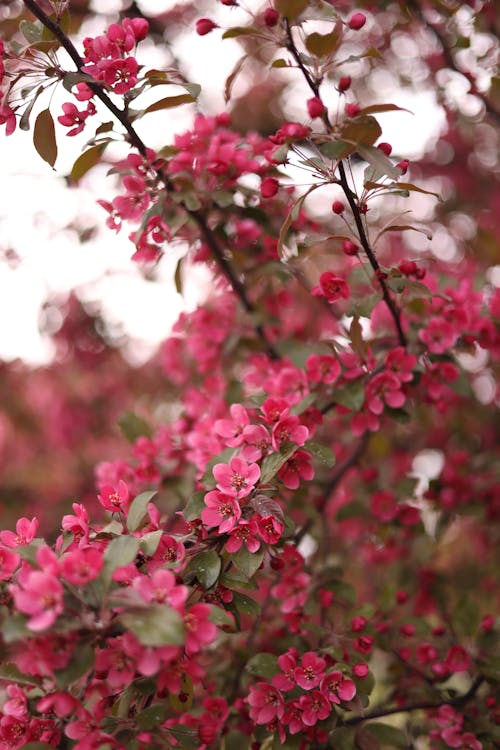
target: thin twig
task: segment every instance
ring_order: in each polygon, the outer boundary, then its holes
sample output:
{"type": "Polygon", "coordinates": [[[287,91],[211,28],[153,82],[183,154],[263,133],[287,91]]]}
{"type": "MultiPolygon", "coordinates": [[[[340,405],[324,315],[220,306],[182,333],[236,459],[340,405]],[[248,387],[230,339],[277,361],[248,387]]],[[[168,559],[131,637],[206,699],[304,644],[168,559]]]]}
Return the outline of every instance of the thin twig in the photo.
{"type": "MultiPolygon", "coordinates": [[[[391,295],[374,251],[371,246],[364,228],[361,213],[352,191],[349,186],[343,161],[339,160],[338,164],[340,179],[340,184],[349,204],[356,226],[361,245],[375,274],[381,288],[384,301],[394,321],[400,343],[404,348],[407,344],[406,337],[403,331],[399,311],[391,295]]],[[[287,48],[295,60],[313,94],[318,98],[320,82],[314,79],[304,63],[294,41],[289,20],[285,18],[285,24],[288,41],[287,48]]],[[[333,130],[325,108],[322,118],[327,132],[331,134],[333,130]]]]}
{"type": "MultiPolygon", "coordinates": [[[[226,277],[247,313],[251,316],[256,315],[256,310],[249,298],[244,284],[240,281],[237,275],[219,244],[217,237],[209,225],[202,211],[190,209],[182,202],[179,204],[197,225],[214,258],[220,269],[226,277]]],[[[108,95],[99,85],[90,80],[85,82],[95,95],[118,120],[127,132],[131,143],[143,157],[147,159],[147,148],[130,121],[127,111],[116,106],[108,95]]],[[[83,72],[84,62],[72,42],[58,24],[45,13],[34,0],[23,0],[24,4],[41,23],[56,37],[73,61],[79,72],[83,72]]],[[[269,356],[273,359],[280,359],[279,354],[267,337],[262,326],[252,320],[256,333],[264,345],[269,356]]],[[[156,171],[169,193],[174,192],[174,186],[170,178],[161,169],[156,171]]]]}

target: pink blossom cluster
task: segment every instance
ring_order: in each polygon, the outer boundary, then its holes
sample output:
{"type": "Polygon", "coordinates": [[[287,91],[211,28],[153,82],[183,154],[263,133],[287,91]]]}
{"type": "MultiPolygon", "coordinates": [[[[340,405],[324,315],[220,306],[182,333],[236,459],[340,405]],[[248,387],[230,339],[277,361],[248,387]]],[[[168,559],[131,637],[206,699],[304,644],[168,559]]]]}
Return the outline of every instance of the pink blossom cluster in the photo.
{"type": "Polygon", "coordinates": [[[300,658],[297,649],[293,648],[277,658],[278,673],[272,678],[271,683],[261,682],[251,686],[247,701],[250,707],[250,718],[258,725],[270,725],[270,729],[277,729],[282,743],[286,741],[286,730],[292,735],[299,733],[308,733],[317,723],[329,718],[336,705],[349,702],[356,696],[356,685],[343,671],[330,667],[326,659],[312,651],[304,652],[300,658]],[[282,693],[292,693],[288,700],[282,693]]]}

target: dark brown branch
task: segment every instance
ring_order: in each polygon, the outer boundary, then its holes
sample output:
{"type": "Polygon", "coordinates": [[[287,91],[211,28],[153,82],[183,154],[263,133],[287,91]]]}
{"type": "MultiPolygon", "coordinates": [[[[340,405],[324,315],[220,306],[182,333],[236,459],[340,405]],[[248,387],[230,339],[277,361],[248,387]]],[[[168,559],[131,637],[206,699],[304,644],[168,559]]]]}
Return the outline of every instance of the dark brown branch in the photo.
{"type": "Polygon", "coordinates": [[[343,722],[343,726],[353,726],[375,719],[399,713],[408,713],[418,710],[428,710],[437,709],[444,705],[449,705],[453,707],[461,707],[467,704],[473,698],[484,681],[484,679],[480,674],[473,682],[468,691],[464,694],[448,700],[443,699],[441,702],[431,701],[422,701],[398,707],[382,708],[376,709],[361,716],[351,717],[343,722]]]}
{"type": "MultiPolygon", "coordinates": [[[[183,209],[197,225],[216,262],[234,290],[246,312],[253,316],[256,312],[254,305],[249,298],[245,287],[236,274],[219,243],[215,234],[209,225],[206,218],[201,211],[189,209],[185,204],[181,203],[183,209]]],[[[127,132],[131,143],[143,157],[147,159],[147,147],[136,131],[130,120],[126,109],[121,109],[115,105],[109,96],[98,84],[89,79],[86,83],[95,95],[117,119],[127,132]]],[[[74,45],[59,25],[44,12],[34,0],[23,0],[24,4],[41,23],[50,31],[61,44],[73,61],[78,71],[82,72],[84,62],[74,45]]],[[[279,354],[268,339],[262,326],[253,320],[254,327],[268,354],[273,359],[279,359],[279,354]]],[[[169,177],[161,170],[157,170],[158,176],[164,184],[167,192],[173,192],[175,188],[169,177]]]]}
{"type": "MultiPolygon", "coordinates": [[[[341,159],[338,163],[340,178],[340,184],[349,204],[356,226],[360,242],[381,288],[384,301],[394,321],[400,343],[404,348],[407,344],[406,337],[403,331],[399,311],[389,290],[374,251],[369,242],[363,223],[359,206],[352,191],[349,186],[343,162],[341,159]]],[[[313,94],[318,98],[320,94],[319,89],[320,82],[314,79],[304,63],[294,41],[289,21],[285,18],[285,23],[288,41],[287,48],[295,60],[313,94]]],[[[326,109],[322,117],[327,133],[333,133],[326,109]]]]}

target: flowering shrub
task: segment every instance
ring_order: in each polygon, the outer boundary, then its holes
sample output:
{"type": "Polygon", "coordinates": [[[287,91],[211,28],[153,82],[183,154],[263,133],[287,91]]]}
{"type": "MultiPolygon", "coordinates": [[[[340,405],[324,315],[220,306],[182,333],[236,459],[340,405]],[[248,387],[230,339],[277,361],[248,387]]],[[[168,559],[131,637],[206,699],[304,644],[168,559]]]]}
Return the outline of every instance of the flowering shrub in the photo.
{"type": "MultiPolygon", "coordinates": [[[[2,120],[9,135],[18,121],[28,130],[31,106],[49,85],[61,83],[75,101],[65,102],[59,121],[69,136],[90,128],[89,119],[106,110],[116,121],[99,125],[70,174],[75,182],[101,160],[109,144],[121,137],[127,152],[112,168],[119,178],[118,195],[99,200],[113,231],[129,225],[134,261],[151,266],[179,240],[189,249],[184,259],[210,267],[215,279],[213,294],[193,312],[183,314],[160,350],[169,419],[146,421],[132,415],[124,427],[132,446],[117,460],[103,460],[96,469],[98,513],[75,501],[47,541],[38,535],[38,519],[25,517],[0,534],[1,638],[0,748],[6,748],[271,748],[490,748],[498,742],[495,558],[499,507],[494,411],[497,395],[485,393],[498,368],[500,302],[491,267],[466,254],[451,261],[423,251],[411,258],[403,237],[412,230],[428,236],[431,228],[402,222],[400,204],[412,194],[439,198],[423,179],[408,183],[409,159],[394,157],[375,115],[399,111],[397,104],[363,102],[363,86],[352,66],[364,61],[378,69],[377,19],[349,6],[300,0],[280,0],[248,13],[242,26],[231,26],[231,9],[192,22],[197,34],[247,40],[249,49],[226,81],[227,100],[240,69],[252,54],[299,79],[306,90],[300,122],[286,118],[270,135],[236,132],[229,114],[196,115],[192,127],[157,152],[143,143],[135,123],[152,112],[196,101],[199,89],[176,72],[145,69],[135,48],[149,33],[145,18],[125,19],[79,45],[68,37],[65,4],[56,2],[51,16],[34,0],[23,0],[36,22],[20,23],[21,41],[3,46],[2,120]],[[139,110],[131,107],[146,89],[172,85],[183,90],[139,110]],[[16,97],[20,81],[35,71],[44,81],[29,103],[16,97]],[[290,181],[288,163],[304,167],[313,182],[306,188],[290,181]],[[332,210],[315,212],[313,193],[322,190],[332,210]],[[77,69],[69,72],[58,59],[62,48],[77,69]]],[[[51,167],[57,162],[57,137],[49,102],[34,124],[35,149],[51,167]]],[[[420,25],[441,40],[439,24],[421,8],[420,25]]]]}

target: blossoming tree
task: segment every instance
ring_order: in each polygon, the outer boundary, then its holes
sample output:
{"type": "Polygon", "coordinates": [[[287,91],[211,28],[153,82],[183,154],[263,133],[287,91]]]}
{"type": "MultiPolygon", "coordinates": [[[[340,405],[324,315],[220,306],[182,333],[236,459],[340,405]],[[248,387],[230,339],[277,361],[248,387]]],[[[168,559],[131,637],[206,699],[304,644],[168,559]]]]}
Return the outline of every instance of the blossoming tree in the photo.
{"type": "MultiPolygon", "coordinates": [[[[174,242],[186,249],[180,264],[205,264],[213,275],[213,291],[196,311],[182,315],[160,352],[165,381],[160,421],[129,418],[123,427],[133,445],[118,459],[97,466],[99,514],[76,501],[46,540],[38,536],[38,518],[23,517],[0,535],[2,678],[0,748],[10,748],[291,748],[494,748],[498,742],[495,557],[498,547],[499,491],[495,376],[498,369],[500,295],[493,251],[499,194],[491,145],[498,116],[498,80],[492,76],[495,19],[487,4],[386,4],[367,8],[318,0],[280,0],[262,4],[222,0],[204,5],[205,18],[187,3],[182,17],[196,29],[200,51],[208,33],[241,41],[242,58],[226,79],[228,110],[235,81],[246,64],[257,67],[268,92],[274,75],[301,82],[301,117],[285,118],[265,133],[234,127],[230,113],[197,114],[190,129],[155,151],[139,135],[142,117],[196,101],[200,89],[176,68],[150,69],[140,58],[149,25],[138,4],[94,37],[71,36],[73,3],[24,0],[20,27],[2,47],[2,120],[8,136],[18,126],[33,131],[34,148],[50,166],[56,164],[58,140],[85,131],[90,139],[69,175],[74,182],[116,152],[109,146],[121,142],[125,151],[111,166],[120,188],[100,200],[110,231],[128,227],[135,262],[153,266],[174,242]],[[449,130],[419,166],[393,154],[376,116],[399,111],[398,104],[376,99],[366,80],[391,65],[391,41],[426,40],[425,81],[434,81],[449,118],[449,130]],[[443,82],[443,70],[467,78],[476,112],[458,128],[443,82]],[[412,195],[434,201],[426,224],[411,219],[412,195]],[[68,99],[57,112],[46,91],[63,87],[68,99]],[[447,254],[429,245],[433,229],[447,242],[447,254]],[[470,142],[483,144],[469,160],[462,156],[470,142]],[[438,188],[427,178],[444,174],[438,188]],[[159,94],[146,106],[140,97],[159,94]]],[[[165,17],[150,18],[155,35],[165,17]]]]}

